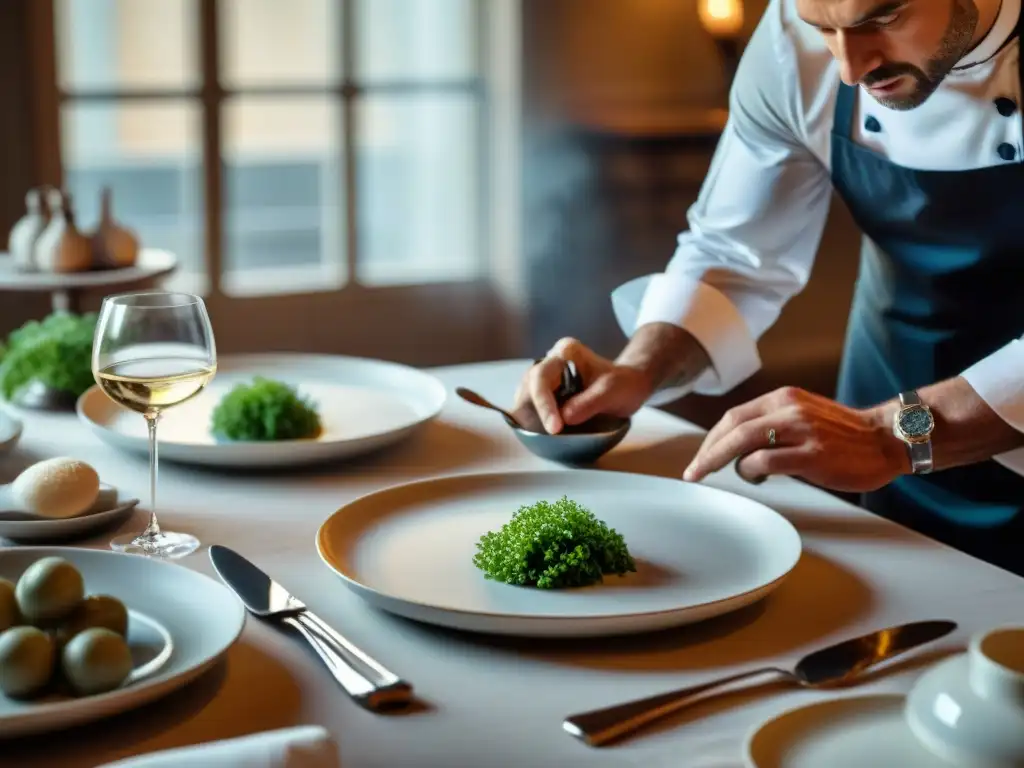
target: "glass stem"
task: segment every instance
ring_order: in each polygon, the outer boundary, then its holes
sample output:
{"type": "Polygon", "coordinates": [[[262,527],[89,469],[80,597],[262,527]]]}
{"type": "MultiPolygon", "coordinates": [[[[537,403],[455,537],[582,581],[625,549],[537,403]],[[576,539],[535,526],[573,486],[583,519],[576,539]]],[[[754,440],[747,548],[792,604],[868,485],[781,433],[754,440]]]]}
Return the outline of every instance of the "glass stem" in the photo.
{"type": "Polygon", "coordinates": [[[151,539],[157,537],[161,532],[157,517],[157,496],[156,492],[158,477],[158,454],[157,429],[159,418],[159,412],[155,411],[145,414],[148,429],[150,472],[150,522],[140,537],[151,539]]]}

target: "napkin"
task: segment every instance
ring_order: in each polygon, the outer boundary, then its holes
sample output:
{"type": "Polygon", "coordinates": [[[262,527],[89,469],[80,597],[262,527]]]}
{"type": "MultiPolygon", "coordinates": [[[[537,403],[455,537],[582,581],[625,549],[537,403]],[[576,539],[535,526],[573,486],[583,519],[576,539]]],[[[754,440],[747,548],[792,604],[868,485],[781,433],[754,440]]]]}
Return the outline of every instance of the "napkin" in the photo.
{"type": "Polygon", "coordinates": [[[205,768],[340,768],[340,760],[336,743],[326,730],[318,726],[301,726],[152,753],[105,764],[98,768],[180,768],[184,766],[201,766],[205,768]]]}

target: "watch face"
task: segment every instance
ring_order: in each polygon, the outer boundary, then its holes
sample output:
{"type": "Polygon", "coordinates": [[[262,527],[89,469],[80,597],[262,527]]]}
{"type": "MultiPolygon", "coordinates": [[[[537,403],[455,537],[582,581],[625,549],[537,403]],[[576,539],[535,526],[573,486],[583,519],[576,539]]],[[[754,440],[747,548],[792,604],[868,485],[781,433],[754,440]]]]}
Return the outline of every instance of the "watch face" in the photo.
{"type": "Polygon", "coordinates": [[[926,436],[931,432],[934,426],[934,420],[929,410],[921,406],[915,405],[906,408],[900,412],[898,421],[900,429],[907,436],[913,438],[926,436]]]}

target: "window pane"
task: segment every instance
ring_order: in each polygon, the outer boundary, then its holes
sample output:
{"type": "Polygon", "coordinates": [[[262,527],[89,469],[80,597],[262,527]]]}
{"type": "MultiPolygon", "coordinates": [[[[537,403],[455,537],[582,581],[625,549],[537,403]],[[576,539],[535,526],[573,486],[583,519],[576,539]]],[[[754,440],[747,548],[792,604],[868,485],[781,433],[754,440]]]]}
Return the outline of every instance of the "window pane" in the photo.
{"type": "Polygon", "coordinates": [[[479,274],[482,261],[478,248],[480,175],[478,144],[478,104],[470,94],[425,94],[409,96],[372,96],[359,103],[357,136],[359,237],[358,280],[372,284],[408,283],[470,278],[479,274]]]}
{"type": "Polygon", "coordinates": [[[475,0],[356,0],[355,9],[358,36],[356,74],[358,78],[372,80],[393,79],[416,80],[473,77],[476,73],[476,37],[475,0]]]}
{"type": "Polygon", "coordinates": [[[234,87],[289,83],[321,84],[336,81],[341,57],[339,46],[340,0],[221,0],[222,80],[226,85],[234,87]]]}
{"type": "Polygon", "coordinates": [[[180,88],[195,85],[198,81],[196,0],[57,0],[55,7],[56,40],[60,86],[65,89],[180,88]]]}
{"type": "Polygon", "coordinates": [[[86,231],[94,229],[98,220],[101,190],[105,185],[111,187],[113,216],[123,225],[135,230],[143,248],[167,249],[178,256],[181,284],[204,290],[205,278],[196,283],[197,275],[206,275],[203,246],[200,114],[198,104],[189,101],[175,100],[162,103],[78,104],[65,106],[62,113],[62,147],[66,187],[73,197],[77,226],[86,231]]]}
{"type": "Polygon", "coordinates": [[[225,216],[226,247],[223,282],[226,292],[264,294],[337,287],[343,282],[345,261],[342,236],[344,211],[340,157],[341,111],[337,100],[317,97],[241,97],[228,101],[223,112],[226,205],[225,216]]]}

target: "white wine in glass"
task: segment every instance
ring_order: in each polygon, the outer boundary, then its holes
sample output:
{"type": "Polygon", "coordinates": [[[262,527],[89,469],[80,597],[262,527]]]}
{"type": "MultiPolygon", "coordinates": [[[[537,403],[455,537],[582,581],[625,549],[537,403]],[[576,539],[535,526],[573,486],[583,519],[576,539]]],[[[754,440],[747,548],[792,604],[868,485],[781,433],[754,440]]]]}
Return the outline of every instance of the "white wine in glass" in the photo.
{"type": "Polygon", "coordinates": [[[190,534],[162,530],[158,522],[156,496],[158,469],[157,427],[162,411],[188,401],[200,393],[216,374],[216,349],[210,321],[203,300],[187,293],[148,292],[110,296],[103,301],[94,338],[92,360],[93,375],[103,392],[118,405],[141,414],[148,426],[150,469],[150,523],[144,531],[115,538],[111,543],[113,550],[164,558],[182,557],[195,551],[201,542],[190,534]]]}

